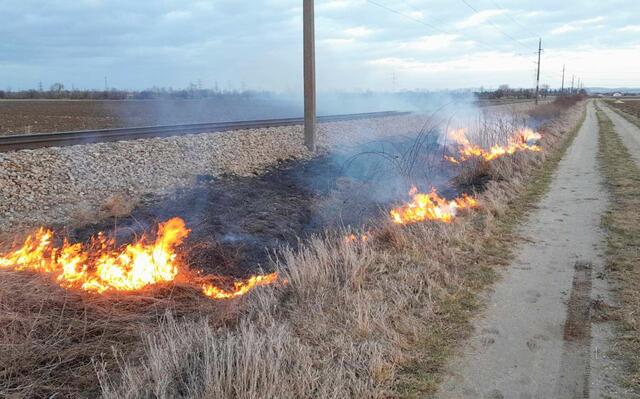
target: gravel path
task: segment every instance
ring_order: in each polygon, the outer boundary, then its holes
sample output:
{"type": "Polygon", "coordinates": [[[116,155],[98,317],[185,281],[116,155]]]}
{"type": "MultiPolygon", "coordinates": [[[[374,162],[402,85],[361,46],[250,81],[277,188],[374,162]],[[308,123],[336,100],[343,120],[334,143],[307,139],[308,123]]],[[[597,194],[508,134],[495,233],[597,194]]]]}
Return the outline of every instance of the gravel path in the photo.
{"type": "Polygon", "coordinates": [[[640,166],[640,128],[627,120],[604,103],[600,101],[598,105],[614,123],[615,130],[622,140],[625,146],[628,150],[633,160],[640,166]]]}
{"type": "Polygon", "coordinates": [[[593,104],[589,104],[587,117],[574,142],[561,161],[549,191],[521,229],[521,234],[528,239],[517,250],[518,255],[490,296],[485,316],[475,322],[475,333],[459,358],[452,362],[438,398],[575,398],[596,397],[616,391],[607,380],[611,365],[605,355],[607,339],[611,333],[608,327],[591,323],[589,314],[592,298],[603,296],[607,298],[609,289],[603,281],[595,278],[602,271],[605,236],[599,223],[608,201],[597,165],[598,127],[593,104]]]}

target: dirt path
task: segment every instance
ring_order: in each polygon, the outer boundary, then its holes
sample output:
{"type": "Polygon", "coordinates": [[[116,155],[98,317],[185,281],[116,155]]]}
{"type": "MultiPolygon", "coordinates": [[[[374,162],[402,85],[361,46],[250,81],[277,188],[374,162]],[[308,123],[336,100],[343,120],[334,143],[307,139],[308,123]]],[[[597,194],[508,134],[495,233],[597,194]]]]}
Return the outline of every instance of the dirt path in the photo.
{"type": "Polygon", "coordinates": [[[517,251],[518,255],[491,294],[485,316],[475,322],[475,334],[464,349],[464,353],[450,364],[450,372],[441,387],[438,398],[595,398],[612,391],[604,381],[610,367],[602,356],[609,332],[606,327],[592,325],[590,318],[591,299],[608,293],[603,279],[596,279],[603,267],[604,233],[600,228],[601,216],[607,205],[607,196],[597,167],[598,127],[593,104],[589,104],[586,119],[575,140],[560,163],[549,191],[521,229],[521,233],[527,240],[517,251]],[[592,367],[598,376],[590,377],[592,367]]]}
{"type": "Polygon", "coordinates": [[[599,102],[598,105],[612,121],[614,123],[615,131],[620,137],[627,148],[633,160],[640,166],[640,128],[630,122],[613,110],[603,102],[599,102]]]}

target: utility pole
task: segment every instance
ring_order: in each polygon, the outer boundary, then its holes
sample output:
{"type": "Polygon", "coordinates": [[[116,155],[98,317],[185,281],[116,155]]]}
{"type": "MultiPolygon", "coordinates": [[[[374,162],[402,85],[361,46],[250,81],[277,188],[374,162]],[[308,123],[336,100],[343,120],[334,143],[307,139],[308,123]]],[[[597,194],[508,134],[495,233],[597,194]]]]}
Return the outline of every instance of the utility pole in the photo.
{"type": "Polygon", "coordinates": [[[562,76],[561,94],[561,97],[564,93],[564,89],[565,73],[565,65],[563,65],[562,76]]]}
{"type": "Polygon", "coordinates": [[[580,90],[581,82],[581,78],[579,77],[578,76],[577,87],[577,91],[579,94],[580,90]]]}
{"type": "Polygon", "coordinates": [[[315,75],[315,44],[314,13],[314,0],[303,0],[303,46],[304,68],[304,142],[308,149],[313,152],[316,148],[316,98],[315,75]]]}
{"type": "Polygon", "coordinates": [[[575,75],[572,75],[571,85],[571,89],[570,93],[573,94],[574,90],[574,83],[575,75]]]}
{"type": "Polygon", "coordinates": [[[105,76],[104,79],[104,91],[108,91],[108,85],[107,76],[105,76]]]}
{"type": "Polygon", "coordinates": [[[538,104],[539,88],[540,73],[540,69],[541,51],[542,51],[541,44],[541,37],[539,40],[538,61],[536,86],[535,97],[535,102],[536,106],[538,104]]]}

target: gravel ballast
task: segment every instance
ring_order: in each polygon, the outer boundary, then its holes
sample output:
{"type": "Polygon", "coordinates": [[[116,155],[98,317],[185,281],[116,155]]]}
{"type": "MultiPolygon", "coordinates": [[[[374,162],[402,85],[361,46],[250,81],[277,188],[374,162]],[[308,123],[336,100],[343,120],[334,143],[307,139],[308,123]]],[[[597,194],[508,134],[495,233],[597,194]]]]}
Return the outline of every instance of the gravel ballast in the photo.
{"type": "MultiPolygon", "coordinates": [[[[302,143],[302,125],[272,128],[242,130],[220,133],[209,133],[160,138],[26,150],[0,154],[0,232],[13,235],[18,230],[29,229],[39,225],[80,225],[116,214],[125,214],[146,194],[162,195],[195,184],[199,175],[211,175],[232,174],[244,176],[259,174],[286,159],[302,159],[312,157],[302,143]]],[[[426,120],[423,116],[409,115],[319,124],[319,146],[323,152],[333,147],[343,148],[385,136],[410,134],[420,129],[426,120]]]]}

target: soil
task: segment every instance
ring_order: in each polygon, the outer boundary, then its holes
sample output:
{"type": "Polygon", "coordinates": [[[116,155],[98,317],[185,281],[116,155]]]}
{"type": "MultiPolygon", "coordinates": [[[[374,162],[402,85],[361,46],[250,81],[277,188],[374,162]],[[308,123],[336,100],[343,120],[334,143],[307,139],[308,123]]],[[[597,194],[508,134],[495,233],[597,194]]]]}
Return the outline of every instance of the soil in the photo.
{"type": "Polygon", "coordinates": [[[627,113],[636,117],[636,118],[640,118],[640,100],[636,99],[625,99],[619,100],[615,100],[612,102],[608,102],[608,104],[617,108],[627,113]],[[621,102],[615,102],[617,101],[623,101],[621,102]]]}
{"type": "Polygon", "coordinates": [[[111,128],[225,121],[293,117],[301,115],[301,110],[293,104],[272,100],[265,100],[239,97],[235,98],[191,100],[112,100],[107,101],[59,100],[0,100],[0,135],[111,128]]]}

